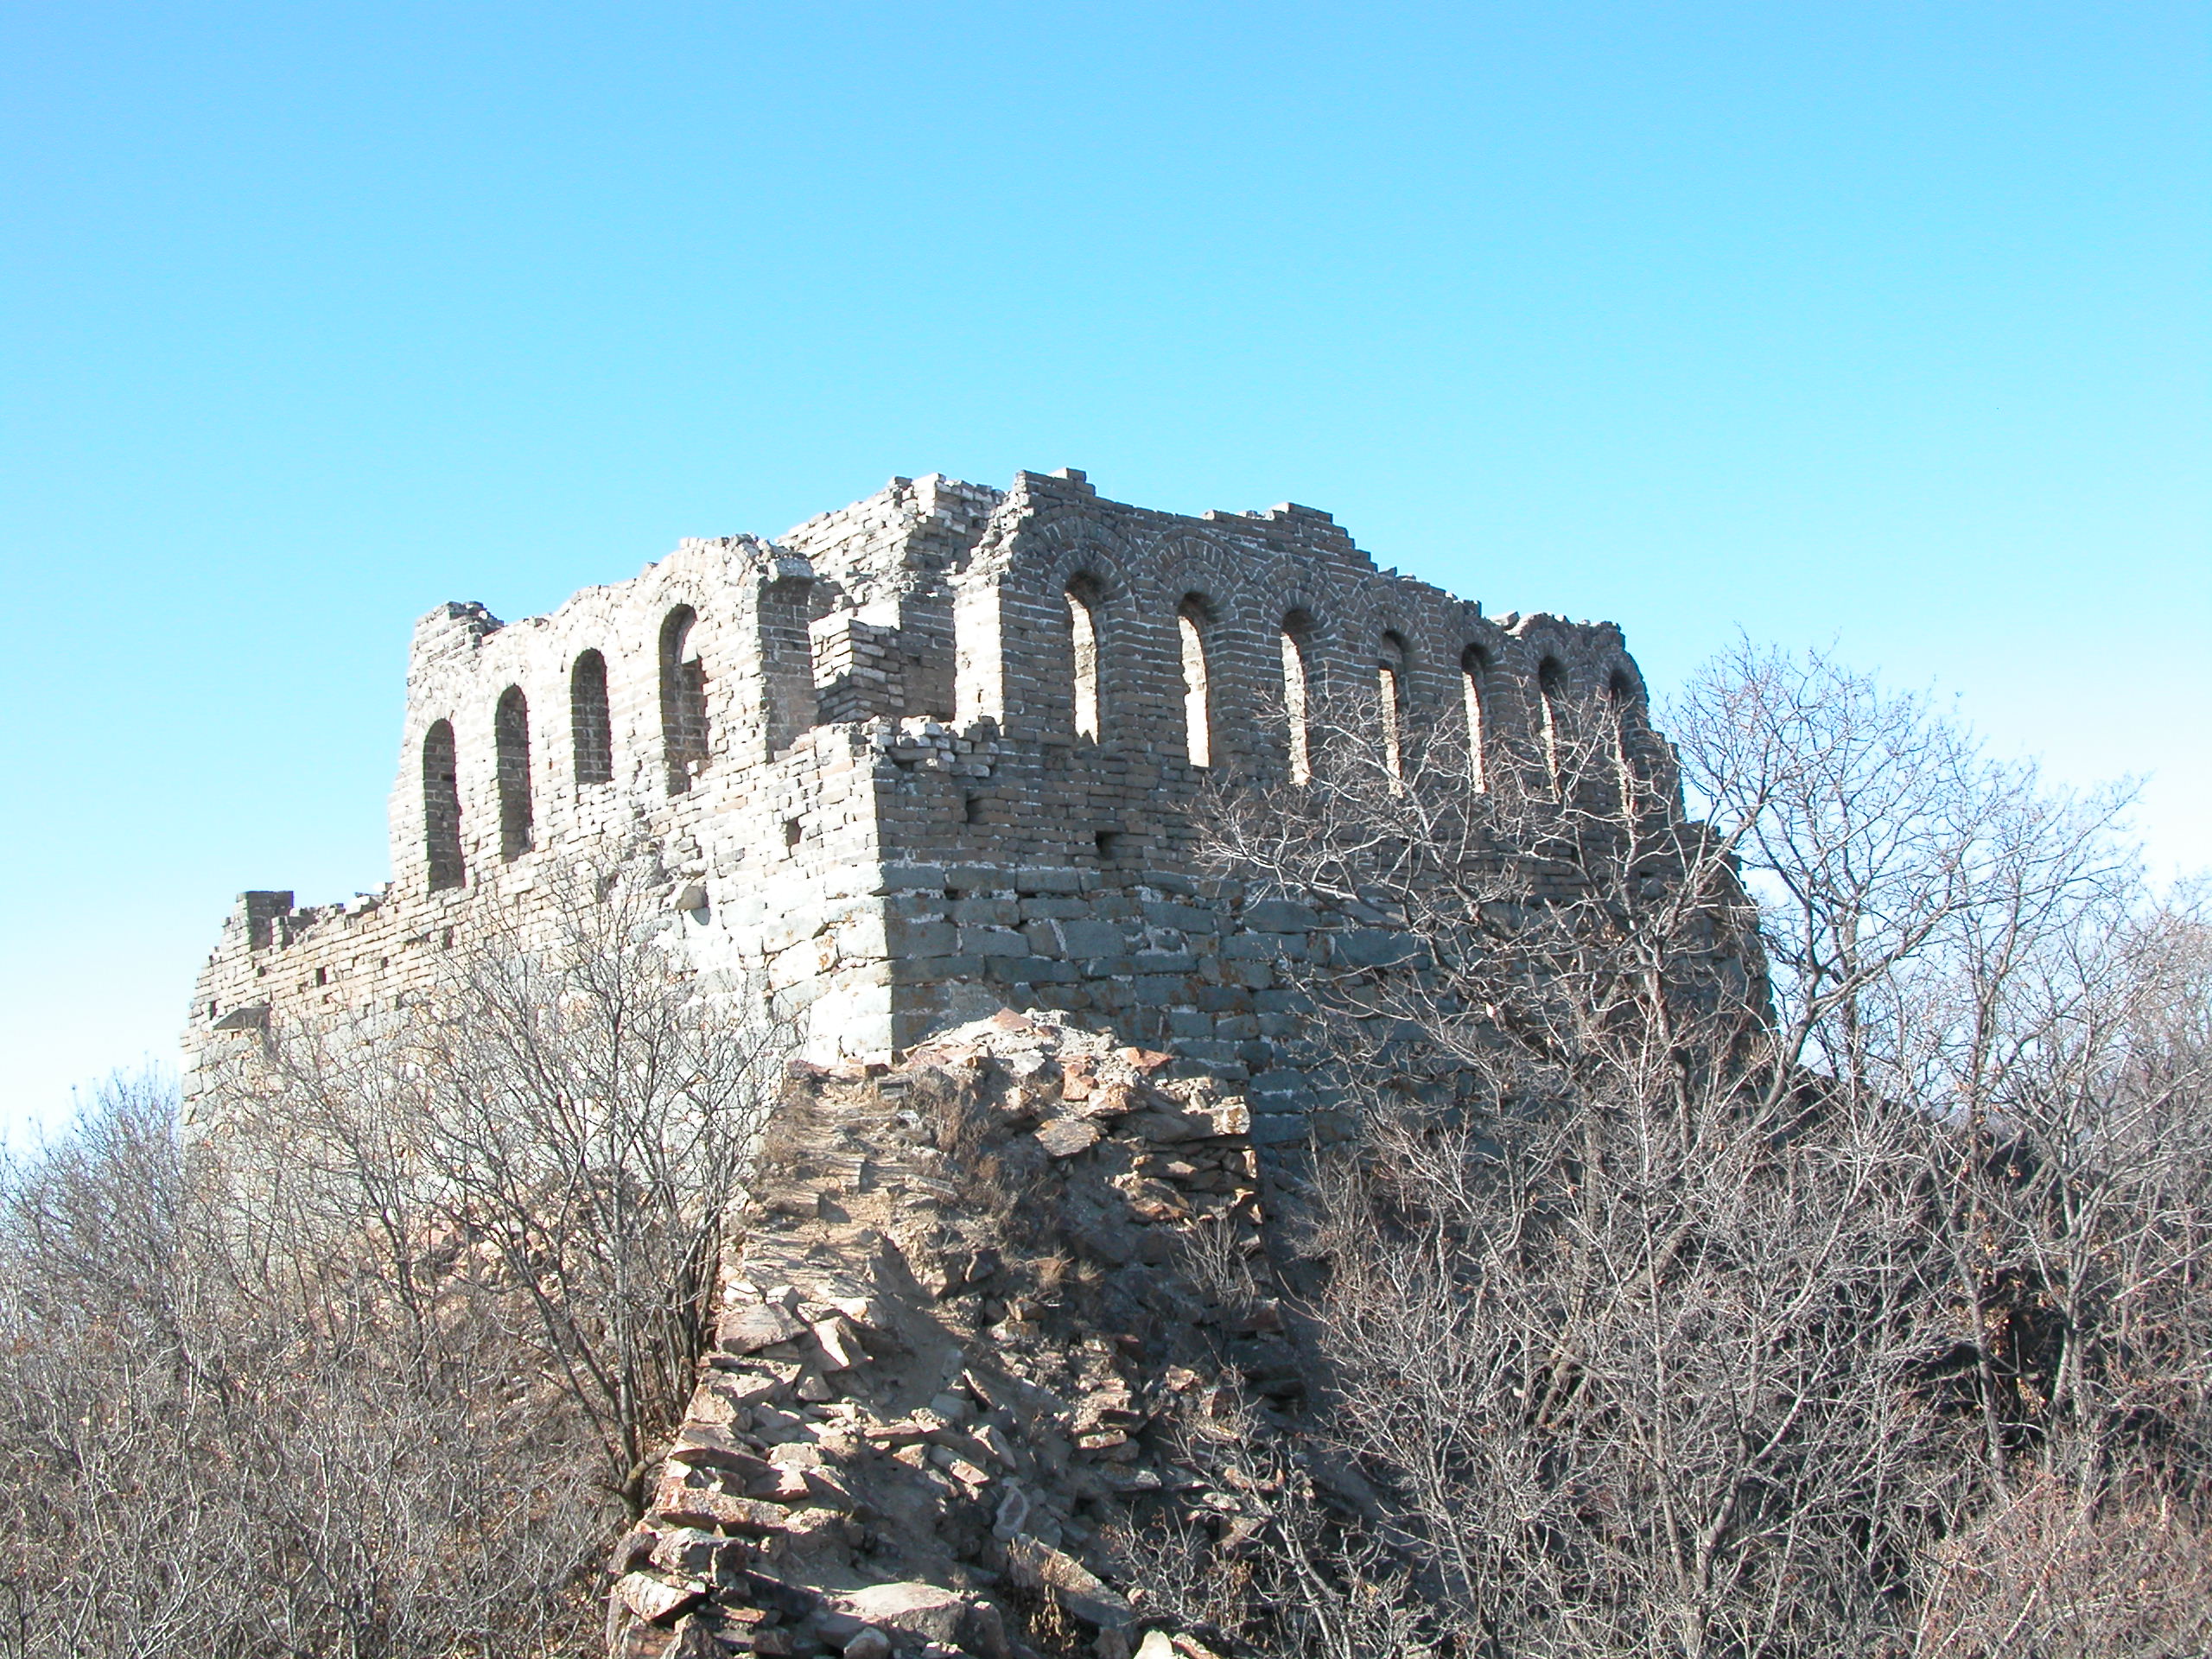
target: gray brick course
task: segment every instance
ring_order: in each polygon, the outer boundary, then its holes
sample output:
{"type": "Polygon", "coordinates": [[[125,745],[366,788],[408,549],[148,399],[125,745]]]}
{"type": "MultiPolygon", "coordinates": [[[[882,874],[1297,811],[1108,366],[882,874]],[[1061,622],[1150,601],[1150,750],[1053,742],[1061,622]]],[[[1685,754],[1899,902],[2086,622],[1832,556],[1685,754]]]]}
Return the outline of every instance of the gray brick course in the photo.
{"type": "Polygon", "coordinates": [[[1290,766],[1281,635],[1294,618],[1310,694],[1373,686],[1378,659],[1397,664],[1408,723],[1437,727],[1464,709],[1471,652],[1478,652],[1485,766],[1529,764],[1541,664],[1555,664],[1573,696],[1640,681],[1614,626],[1504,615],[1376,566],[1325,513],[1294,505],[1190,518],[1101,499],[1080,474],[1021,474],[1006,492],[937,477],[906,480],[783,535],[689,540],[627,582],[584,589],[549,615],[505,624],[480,604],[444,604],[416,625],[390,822],[393,881],[350,905],[298,908],[285,892],[243,895],[199,980],[186,1042],[189,1096],[200,1058],[280,1023],[393,1004],[428,987],[451,942],[472,937],[484,899],[540,893],[547,861],[649,840],[666,869],[671,923],[696,963],[754,972],[817,1060],[876,1058],[1007,1000],[1083,1011],[1230,1077],[1260,1071],[1269,1100],[1305,1101],[1290,1064],[1302,1002],[1277,984],[1274,965],[1321,946],[1357,962],[1395,961],[1404,947],[1380,917],[1347,933],[1303,904],[1244,893],[1192,868],[1192,810],[1211,778],[1280,779],[1290,766]],[[1192,764],[1179,613],[1203,616],[1211,767],[1192,764]],[[1096,635],[1096,734],[1078,734],[1071,590],[1084,595],[1096,635]],[[426,753],[436,763],[450,734],[452,783],[426,786],[426,753]]]}

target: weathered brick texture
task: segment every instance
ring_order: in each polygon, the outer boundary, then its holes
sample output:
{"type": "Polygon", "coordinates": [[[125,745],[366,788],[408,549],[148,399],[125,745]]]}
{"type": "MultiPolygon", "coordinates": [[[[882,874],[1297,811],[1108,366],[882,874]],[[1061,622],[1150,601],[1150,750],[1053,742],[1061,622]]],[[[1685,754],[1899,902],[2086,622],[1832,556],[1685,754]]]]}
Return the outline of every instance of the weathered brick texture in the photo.
{"type": "MultiPolygon", "coordinates": [[[[932,476],[908,480],[769,541],[748,536],[688,542],[626,582],[582,590],[550,614],[505,625],[480,604],[442,605],[416,626],[391,824],[393,881],[353,905],[297,909],[283,892],[243,895],[200,980],[186,1042],[189,1096],[202,1058],[268,1024],[385,1007],[425,988],[488,893],[529,894],[551,857],[648,838],[663,849],[672,913],[697,961],[752,969],[820,1061],[881,1057],[938,1027],[1010,1004],[1090,1016],[1251,1088],[1261,1143],[1298,1138],[1302,1087],[1283,1055],[1300,1012],[1278,969],[1308,949],[1314,918],[1296,905],[1246,895],[1192,870],[1191,809],[1209,772],[1191,761],[1188,618],[1204,658],[1208,758],[1216,774],[1278,777],[1290,766],[1284,633],[1294,634],[1309,702],[1391,675],[1408,730],[1463,718],[1470,664],[1480,676],[1486,765],[1529,765],[1543,726],[1540,678],[1568,698],[1641,685],[1616,626],[1484,613],[1480,606],[1376,566],[1325,513],[1299,506],[1191,518],[1107,501],[1072,473],[1019,475],[1007,493],[932,476]],[[1074,594],[1096,642],[1090,709],[1080,711],[1074,594]]],[[[1355,934],[1329,949],[1388,950],[1355,934]]]]}

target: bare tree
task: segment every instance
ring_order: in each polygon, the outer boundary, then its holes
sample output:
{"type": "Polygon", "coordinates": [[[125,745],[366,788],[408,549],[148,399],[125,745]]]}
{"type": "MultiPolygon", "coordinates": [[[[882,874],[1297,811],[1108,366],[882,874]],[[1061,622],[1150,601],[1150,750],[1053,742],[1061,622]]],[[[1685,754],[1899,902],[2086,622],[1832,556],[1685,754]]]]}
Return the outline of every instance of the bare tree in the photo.
{"type": "Polygon", "coordinates": [[[601,1646],[595,1568],[636,1505],[646,1455],[689,1395],[729,1202],[780,1066],[778,1038],[738,983],[688,971],[649,857],[613,868],[562,870],[531,906],[480,899],[485,927],[418,997],[318,1033],[279,1033],[227,1072],[188,1142],[177,1137],[173,1090],[140,1083],[112,1086],[69,1136],[0,1173],[0,1654],[377,1656],[380,1659],[588,1653],[601,1646]]]}
{"type": "Polygon", "coordinates": [[[278,1036],[270,1056],[242,1070],[220,1114],[274,1157],[252,1166],[258,1190],[285,1194],[286,1214],[367,1218],[378,1234],[372,1271],[416,1326],[426,1357],[435,1352],[438,1304],[464,1294],[512,1321],[511,1336],[559,1380],[601,1439],[610,1487],[638,1514],[653,1444],[681,1415],[708,1333],[712,1292],[729,1210],[783,1072],[788,1046],[765,1005],[739,977],[696,973],[683,955],[658,864],[645,849],[610,864],[581,861],[556,868],[527,896],[480,899],[470,939],[454,950],[434,988],[396,1009],[367,1009],[344,1024],[278,1036]]]}
{"type": "Polygon", "coordinates": [[[1497,744],[1477,791],[1450,713],[1423,737],[1355,701],[1310,713],[1309,778],[1224,798],[1209,817],[1211,855],[1226,874],[1322,906],[1329,918],[1294,974],[1361,1137],[1314,1173],[1308,1250],[1321,1270],[1302,1327],[1332,1387],[1322,1426],[1393,1495],[1433,1630],[1482,1651],[1522,1654],[1772,1654],[1903,1650],[1955,1543],[2014,1499],[2029,1459],[2091,1516],[2159,1457],[2166,1510],[2202,1497],[2203,1090],[2202,929],[2184,911],[2152,904],[2111,832],[2118,799],[2055,799],[2027,770],[1997,766],[1916,699],[1891,697],[1823,658],[1794,661],[1743,649],[1713,667],[1674,714],[1680,760],[1623,697],[1549,706],[1538,742],[1497,744]]]}
{"type": "Polygon", "coordinates": [[[482,1332],[467,1389],[423,1388],[371,1316],[334,1325],[302,1305],[288,1288],[322,1270],[288,1249],[282,1273],[271,1255],[237,1249],[207,1164],[174,1140],[175,1096],[165,1085],[124,1080],[105,1089],[72,1134],[9,1169],[0,1185],[0,1654],[137,1656],[315,1653],[350,1656],[579,1653],[593,1623],[576,1575],[597,1555],[608,1521],[588,1478],[589,1442],[566,1402],[518,1382],[482,1332]]]}
{"type": "Polygon", "coordinates": [[[1942,1369],[1977,1421],[1985,1514],[2009,1513],[2030,1493],[2037,1515],[2063,1491],[2075,1505],[2074,1541],[2119,1535],[2092,1522],[2102,1505],[2169,1516],[2202,1505],[2212,1465],[2206,1370],[2212,1343],[2205,1274],[2212,1253],[2212,931],[2193,893],[2154,895],[2113,826],[2125,790],[2079,800],[2045,789],[2031,767],[1994,766],[1913,699],[1890,699],[1819,657],[1802,664],[1740,648],[1693,689],[1678,717],[1685,766],[1719,823],[1732,826],[1764,906],[1780,1001],[1815,1033],[1808,1046],[1824,1078],[1910,1106],[1898,1125],[1916,1136],[1927,1174],[1932,1294],[1943,1305],[1952,1344],[1942,1369]],[[1857,976],[1836,969],[1869,938],[1907,943],[1857,976]],[[1782,785],[1746,790],[1746,750],[1788,757],[1763,769],[1782,785]],[[1867,879],[1878,847],[1904,879],[1886,886],[1867,879]],[[1823,987],[1836,987],[1832,1013],[1808,1018],[1823,987]],[[1807,768],[1806,753],[1837,753],[1840,761],[1807,768]],[[1919,777],[1908,793],[1879,780],[1919,777]]]}

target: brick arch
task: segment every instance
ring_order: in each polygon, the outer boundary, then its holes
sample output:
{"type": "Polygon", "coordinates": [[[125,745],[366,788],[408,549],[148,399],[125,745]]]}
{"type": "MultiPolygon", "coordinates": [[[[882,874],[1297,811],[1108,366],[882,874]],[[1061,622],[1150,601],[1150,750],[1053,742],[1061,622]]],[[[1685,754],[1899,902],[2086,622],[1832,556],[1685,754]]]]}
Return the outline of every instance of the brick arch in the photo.
{"type": "Polygon", "coordinates": [[[1144,623],[1157,640],[1173,694],[1181,695],[1181,613],[1193,596],[1204,602],[1210,617],[1205,631],[1212,764],[1217,767],[1256,755],[1274,758],[1278,735],[1268,728],[1267,710],[1280,700],[1280,598],[1290,561],[1278,556],[1255,557],[1251,550],[1234,547],[1210,537],[1179,531],[1160,539],[1144,551],[1144,623]]]}
{"type": "MultiPolygon", "coordinates": [[[[647,767],[661,795],[687,794],[701,777],[730,759],[747,739],[755,722],[767,723],[755,702],[761,670],[733,583],[717,581],[736,566],[771,582],[773,566],[765,572],[749,538],[735,537],[725,544],[686,543],[671,557],[645,570],[636,590],[623,598],[620,653],[632,662],[642,700],[639,736],[649,745],[647,767]],[[701,669],[702,694],[693,710],[700,718],[689,750],[670,748],[668,690],[662,650],[670,618],[681,608],[693,613],[685,644],[701,669]],[[670,763],[679,755],[687,765],[684,784],[675,787],[677,768],[670,763]],[[684,556],[696,552],[706,564],[705,569],[684,556]],[[716,564],[711,556],[720,552],[730,563],[716,564]]],[[[623,666],[609,656],[611,689],[623,666]]]]}
{"type": "Polygon", "coordinates": [[[1281,671],[1280,713],[1284,728],[1284,748],[1288,776],[1294,785],[1311,780],[1315,745],[1313,721],[1313,707],[1319,697],[1313,648],[1319,626],[1310,611],[1299,605],[1286,607],[1276,625],[1281,671]]]}
{"type": "Polygon", "coordinates": [[[1053,686],[1055,706],[1065,697],[1067,734],[1110,748],[1128,741],[1127,716],[1139,683],[1134,649],[1143,630],[1137,591],[1129,576],[1131,550],[1122,538],[1104,533],[1099,526],[1065,521],[1046,529],[1047,557],[1025,562],[1014,574],[1016,587],[1033,594],[1039,605],[1052,616],[1055,632],[1046,647],[1044,671],[1053,686]],[[1092,658],[1088,694],[1096,731],[1087,737],[1069,598],[1081,589],[1089,601],[1092,658]]]}
{"type": "Polygon", "coordinates": [[[1327,596],[1294,580],[1286,580],[1279,584],[1270,583],[1268,588],[1267,608],[1273,613],[1269,620],[1276,626],[1294,611],[1306,617],[1309,633],[1317,643],[1332,638],[1337,625],[1335,608],[1327,596]]]}
{"type": "Polygon", "coordinates": [[[1538,689],[1539,664],[1548,653],[1566,661],[1572,654],[1567,642],[1543,626],[1528,632],[1494,626],[1478,633],[1469,644],[1488,647],[1490,665],[1484,711],[1490,779],[1495,785],[1510,771],[1533,784],[1543,771],[1541,706],[1538,689]]]}
{"type": "Polygon", "coordinates": [[[519,683],[509,683],[498,698],[493,720],[496,770],[495,782],[499,814],[501,860],[510,863],[533,848],[535,835],[530,715],[527,696],[519,683]]]}
{"type": "Polygon", "coordinates": [[[1479,791],[1490,788],[1493,766],[1503,764],[1515,737],[1519,711],[1514,705],[1517,699],[1510,668],[1511,640],[1493,625],[1462,628],[1456,635],[1451,663],[1456,672],[1459,728],[1470,784],[1479,791]]]}
{"type": "Polygon", "coordinates": [[[709,682],[704,657],[705,632],[701,613],[694,604],[664,594],[655,644],[658,707],[667,793],[672,796],[687,792],[707,764],[712,744],[707,703],[709,682]]]}
{"type": "Polygon", "coordinates": [[[1595,680],[1600,690],[1610,694],[1618,687],[1629,704],[1642,716],[1648,710],[1649,700],[1648,688],[1637,667],[1624,652],[1608,652],[1599,662],[1595,680]]]}
{"type": "Polygon", "coordinates": [[[427,724],[418,741],[421,788],[421,842],[429,890],[434,892],[462,887],[466,880],[466,861],[463,849],[457,741],[453,720],[442,714],[427,724]]]}
{"type": "Polygon", "coordinates": [[[613,746],[607,664],[603,652],[589,645],[574,655],[569,669],[569,739],[573,781],[579,785],[610,783],[613,778],[613,746]]]}
{"type": "Polygon", "coordinates": [[[1175,613],[1185,727],[1185,752],[1191,766],[1211,767],[1217,758],[1216,687],[1220,656],[1221,608],[1206,594],[1192,589],[1178,602],[1175,613]]]}
{"type": "Polygon", "coordinates": [[[1530,636],[1531,672],[1527,696],[1533,750],[1546,780],[1555,789],[1565,782],[1564,769],[1584,728],[1582,719],[1592,694],[1586,663],[1579,661],[1568,640],[1541,632],[1530,636]]]}
{"type": "Polygon", "coordinates": [[[1394,780],[1403,779],[1414,734],[1409,729],[1414,702],[1411,691],[1414,655],[1411,642],[1401,629],[1387,626],[1370,642],[1376,675],[1377,709],[1388,771],[1394,780]]]}
{"type": "Polygon", "coordinates": [[[1342,627],[1333,594],[1307,585],[1290,561],[1280,561],[1269,575],[1280,575],[1282,580],[1264,582],[1262,588],[1262,626],[1268,642],[1278,641],[1285,623],[1294,616],[1304,618],[1303,644],[1309,701],[1317,708],[1333,681],[1330,652],[1336,648],[1342,627]]]}
{"type": "Polygon", "coordinates": [[[1148,573],[1144,585],[1150,590],[1148,601],[1171,615],[1187,594],[1201,594],[1214,606],[1219,623],[1233,622],[1254,584],[1255,567],[1250,556],[1207,537],[1179,532],[1163,538],[1138,551],[1139,566],[1148,573]]]}
{"type": "Polygon", "coordinates": [[[1127,538],[1071,510],[1055,514],[1042,522],[1033,521],[1021,527],[1022,551],[1031,556],[1017,557],[1007,573],[1016,586],[1038,592],[1061,593],[1078,574],[1090,574],[1099,584],[1103,604],[1123,607],[1137,601],[1130,573],[1140,565],[1141,554],[1127,538]],[[1044,557],[1035,556],[1033,549],[1041,549],[1044,557]]]}
{"type": "Polygon", "coordinates": [[[1086,567],[1072,574],[1061,588],[1070,635],[1067,644],[1071,658],[1063,678],[1071,697],[1074,735],[1078,742],[1101,741],[1108,727],[1108,703],[1102,695],[1102,655],[1114,648],[1105,621],[1103,583],[1086,567]]]}
{"type": "Polygon", "coordinates": [[[1431,656],[1425,638],[1414,622],[1389,601],[1388,594],[1377,594],[1364,584],[1344,598],[1326,644],[1326,652],[1344,678],[1339,690],[1356,696],[1371,697],[1376,689],[1376,675],[1385,636],[1395,634],[1405,645],[1405,666],[1410,693],[1431,656]]]}

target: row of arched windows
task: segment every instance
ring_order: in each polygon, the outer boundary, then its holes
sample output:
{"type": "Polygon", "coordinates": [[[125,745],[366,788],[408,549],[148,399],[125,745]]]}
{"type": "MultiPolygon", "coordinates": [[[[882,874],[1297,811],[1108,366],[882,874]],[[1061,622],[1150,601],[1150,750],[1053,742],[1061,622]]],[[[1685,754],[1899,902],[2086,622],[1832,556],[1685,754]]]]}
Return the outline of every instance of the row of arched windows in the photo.
{"type": "MultiPolygon", "coordinates": [[[[687,791],[708,763],[710,749],[705,669],[697,650],[696,611],[681,604],[666,613],[658,635],[658,698],[666,790],[671,796],[687,791]]],[[[461,887],[466,880],[455,737],[451,721],[441,718],[427,729],[421,747],[423,831],[431,890],[461,887]]],[[[497,700],[493,720],[501,859],[512,862],[534,845],[531,713],[520,685],[508,685],[497,700]]],[[[1211,767],[1216,760],[1210,644],[1216,613],[1205,597],[1192,593],[1177,607],[1177,630],[1187,757],[1194,766],[1211,767]]],[[[607,661],[598,650],[585,650],[569,666],[569,709],[573,777],[579,785],[608,784],[615,774],[607,661]]],[[[1065,589],[1071,646],[1073,723],[1077,739],[1097,741],[1103,735],[1099,613],[1103,589],[1093,577],[1078,575],[1065,589]]],[[[1313,619],[1294,608],[1278,625],[1282,696],[1288,725],[1290,777],[1300,784],[1311,779],[1313,619]]],[[[1373,666],[1385,764],[1395,779],[1406,765],[1408,644],[1396,632],[1380,635],[1373,666]]],[[[1471,781],[1478,791],[1488,787],[1486,688],[1491,664],[1480,646],[1470,645],[1461,662],[1471,781]]],[[[1554,782],[1562,770],[1566,675],[1558,660],[1547,657],[1538,665],[1541,754],[1554,782]]],[[[1618,671],[1606,687],[1613,708],[1616,758],[1625,777],[1630,761],[1624,729],[1633,691],[1618,671]]]]}
{"type": "MultiPolygon", "coordinates": [[[[1186,594],[1176,612],[1187,759],[1194,766],[1211,767],[1216,759],[1208,645],[1214,609],[1201,594],[1186,594]]],[[[1282,700],[1287,726],[1289,772],[1294,784],[1311,780],[1313,763],[1310,716],[1314,623],[1308,612],[1293,608],[1278,625],[1282,700]]],[[[1074,726],[1079,741],[1101,738],[1099,586],[1095,578],[1079,574],[1066,586],[1065,601],[1072,644],[1074,726]]],[[[1383,761],[1393,779],[1402,778],[1406,761],[1408,646],[1403,636],[1387,629],[1380,635],[1373,664],[1383,761]]],[[[1470,645],[1463,653],[1460,666],[1470,780],[1478,791],[1489,787],[1490,721],[1486,705],[1492,662],[1482,646],[1470,645]]],[[[1547,655],[1537,669],[1539,740],[1545,768],[1556,785],[1565,766],[1567,675],[1560,661],[1547,655]]],[[[1616,670],[1605,687],[1617,762],[1625,778],[1630,761],[1625,728],[1632,715],[1633,690],[1624,672],[1616,670]]]]}
{"type": "MultiPolygon", "coordinates": [[[[658,640],[660,710],[668,793],[684,793],[707,762],[709,748],[705,675],[695,639],[696,614],[689,606],[677,606],[664,619],[658,640]]],[[[442,718],[428,728],[421,748],[423,836],[429,887],[435,892],[466,883],[456,743],[452,721],[442,718]]],[[[535,844],[529,701],[519,685],[510,685],[499,696],[493,720],[500,857],[511,863],[535,844]]],[[[607,784],[614,777],[613,732],[606,659],[598,650],[585,650],[575,658],[569,670],[569,723],[573,777],[579,785],[607,784]]]]}

